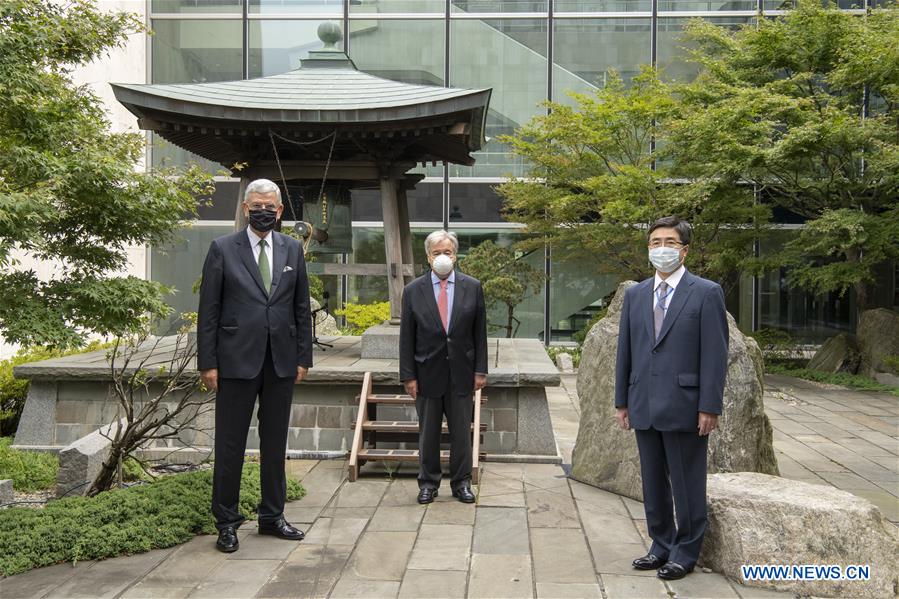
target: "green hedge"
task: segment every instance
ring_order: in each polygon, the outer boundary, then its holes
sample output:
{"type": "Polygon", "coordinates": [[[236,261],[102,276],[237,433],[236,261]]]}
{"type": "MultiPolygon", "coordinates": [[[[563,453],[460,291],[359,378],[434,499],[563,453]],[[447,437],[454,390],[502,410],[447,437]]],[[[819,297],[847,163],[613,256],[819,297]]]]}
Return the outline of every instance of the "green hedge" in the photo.
{"type": "MultiPolygon", "coordinates": [[[[62,562],[76,562],[139,553],[183,543],[197,534],[212,534],[216,532],[210,511],[212,470],[165,476],[153,483],[108,491],[95,497],[72,497],[48,503],[43,509],[9,508],[0,511],[0,575],[8,576],[35,568],[62,562]]],[[[258,464],[249,463],[244,466],[239,509],[247,516],[253,515],[260,500],[258,464]]],[[[288,500],[300,499],[306,492],[299,483],[288,478],[288,500]]]]}
{"type": "Polygon", "coordinates": [[[12,437],[0,437],[0,479],[11,479],[15,490],[25,492],[31,492],[46,489],[54,485],[56,480],[58,469],[58,458],[55,454],[47,453],[15,450],[10,447],[13,441],[12,437]]]}
{"type": "Polygon", "coordinates": [[[389,302],[377,302],[368,304],[361,304],[347,303],[344,308],[335,310],[334,313],[339,316],[345,316],[351,335],[360,335],[369,328],[390,319],[390,307],[389,302]]]}

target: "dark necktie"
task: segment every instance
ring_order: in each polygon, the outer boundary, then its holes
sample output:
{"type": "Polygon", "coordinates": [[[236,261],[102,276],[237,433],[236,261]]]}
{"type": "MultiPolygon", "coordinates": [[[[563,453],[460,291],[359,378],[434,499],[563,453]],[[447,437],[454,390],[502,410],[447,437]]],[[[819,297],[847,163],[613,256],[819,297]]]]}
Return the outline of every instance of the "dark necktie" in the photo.
{"type": "Polygon", "coordinates": [[[654,324],[655,338],[657,340],[661,331],[666,311],[665,307],[668,296],[668,284],[664,281],[660,283],[657,292],[657,301],[654,310],[654,324]]]}
{"type": "Polygon", "coordinates": [[[267,254],[266,249],[267,244],[265,239],[261,239],[259,243],[260,252],[258,261],[258,265],[263,284],[266,291],[268,294],[270,292],[271,284],[271,271],[267,254]]]}

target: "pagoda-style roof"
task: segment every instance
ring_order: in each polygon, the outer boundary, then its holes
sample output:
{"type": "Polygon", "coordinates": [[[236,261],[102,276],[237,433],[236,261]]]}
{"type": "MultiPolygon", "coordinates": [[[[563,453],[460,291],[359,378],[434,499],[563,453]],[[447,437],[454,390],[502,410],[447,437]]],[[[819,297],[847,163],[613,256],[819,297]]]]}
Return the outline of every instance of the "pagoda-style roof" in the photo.
{"type": "Polygon", "coordinates": [[[287,73],[248,80],[189,84],[112,84],[117,99],[138,117],[140,128],[151,130],[175,145],[227,166],[240,162],[267,164],[272,160],[272,138],[276,143],[281,161],[324,160],[331,152],[333,160],[369,160],[399,162],[447,161],[462,164],[474,164],[470,153],[479,149],[484,141],[484,127],[491,89],[474,90],[410,84],[380,78],[357,70],[352,61],[342,52],[329,49],[311,52],[300,68],[287,73]],[[330,136],[334,132],[337,136],[332,153],[330,136]]]}

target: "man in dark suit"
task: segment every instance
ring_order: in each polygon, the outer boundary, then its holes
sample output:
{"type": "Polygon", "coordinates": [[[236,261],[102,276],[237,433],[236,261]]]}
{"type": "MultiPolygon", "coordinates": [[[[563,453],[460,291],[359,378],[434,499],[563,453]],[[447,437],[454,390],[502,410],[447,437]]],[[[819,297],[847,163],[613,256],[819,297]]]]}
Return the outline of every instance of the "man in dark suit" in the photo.
{"type": "Polygon", "coordinates": [[[722,406],[728,351],[728,329],[723,292],[719,284],[690,274],[683,265],[693,233],[689,224],[675,216],[658,219],[649,230],[649,257],[657,275],[628,289],[622,305],[617,354],[615,400],[619,427],[635,429],[640,459],[645,511],[649,535],[653,541],[648,555],[635,559],[632,566],[639,570],[658,569],[657,577],[668,580],[681,579],[696,565],[707,524],[706,481],[708,435],[715,429],[722,406]]]}
{"type": "Polygon", "coordinates": [[[403,291],[400,339],[400,377],[408,394],[415,398],[419,422],[419,446],[420,462],[418,503],[430,503],[437,495],[441,479],[440,446],[442,419],[445,413],[450,437],[450,469],[452,494],[462,502],[472,503],[476,500],[471,488],[473,391],[485,387],[487,371],[487,346],[485,301],[480,281],[454,270],[459,241],[454,233],[440,230],[430,234],[424,243],[431,270],[407,285],[403,291]]]}
{"type": "Polygon", "coordinates": [[[240,484],[248,431],[257,397],[260,405],[257,413],[261,468],[261,501],[258,508],[259,532],[291,540],[302,540],[304,533],[288,524],[282,515],[286,497],[285,455],[294,384],[302,381],[312,364],[312,343],[309,287],[302,247],[297,240],[272,230],[283,211],[278,185],[262,178],[247,185],[242,207],[250,226],[212,242],[203,267],[198,320],[198,367],[204,385],[216,391],[215,450],[212,508],[219,534],[217,546],[224,553],[238,550],[236,530],[246,518],[238,511],[240,484]]]}

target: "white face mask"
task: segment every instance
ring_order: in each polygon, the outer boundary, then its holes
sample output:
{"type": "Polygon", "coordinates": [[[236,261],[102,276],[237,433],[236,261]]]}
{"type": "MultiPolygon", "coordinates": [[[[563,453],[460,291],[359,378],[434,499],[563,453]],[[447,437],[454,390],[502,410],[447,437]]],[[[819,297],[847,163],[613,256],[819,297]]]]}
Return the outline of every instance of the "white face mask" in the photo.
{"type": "Polygon", "coordinates": [[[654,248],[649,250],[649,260],[654,267],[660,272],[665,273],[670,273],[676,270],[680,264],[680,251],[675,248],[662,247],[654,248]]]}
{"type": "Polygon", "coordinates": [[[446,278],[453,269],[454,265],[453,261],[448,255],[442,254],[433,259],[432,270],[441,278],[446,278]]]}

